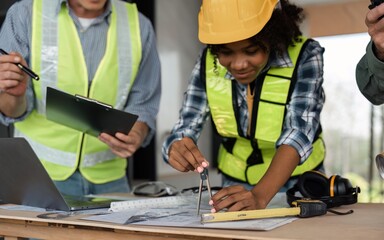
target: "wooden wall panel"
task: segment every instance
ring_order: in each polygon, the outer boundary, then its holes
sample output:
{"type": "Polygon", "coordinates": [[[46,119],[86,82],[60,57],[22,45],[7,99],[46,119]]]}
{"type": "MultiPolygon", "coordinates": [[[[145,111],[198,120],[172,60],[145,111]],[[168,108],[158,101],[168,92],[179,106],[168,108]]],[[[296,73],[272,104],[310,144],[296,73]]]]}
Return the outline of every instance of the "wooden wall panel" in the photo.
{"type": "Polygon", "coordinates": [[[359,0],[357,1],[350,1],[343,3],[316,4],[304,6],[306,17],[305,25],[307,34],[311,37],[329,36],[334,35],[366,32],[367,28],[365,24],[365,17],[368,10],[369,0],[359,0]]]}

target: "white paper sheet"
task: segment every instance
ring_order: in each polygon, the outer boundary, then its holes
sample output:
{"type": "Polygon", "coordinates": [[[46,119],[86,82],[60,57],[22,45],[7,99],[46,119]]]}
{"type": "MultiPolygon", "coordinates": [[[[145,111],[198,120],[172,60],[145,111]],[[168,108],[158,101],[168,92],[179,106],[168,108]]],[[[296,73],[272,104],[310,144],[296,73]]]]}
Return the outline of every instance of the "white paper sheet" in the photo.
{"type": "MultiPolygon", "coordinates": [[[[141,225],[160,226],[179,227],[202,228],[232,229],[255,230],[271,230],[275,228],[289,223],[299,218],[295,217],[267,218],[262,219],[220,222],[207,223],[201,224],[201,216],[197,216],[195,201],[187,202],[183,201],[183,207],[177,206],[170,207],[168,203],[162,207],[157,205],[150,208],[145,200],[138,200],[137,204],[131,202],[123,205],[127,208],[121,211],[111,211],[110,214],[90,216],[81,219],[85,220],[107,222],[118,224],[132,224],[141,225]],[[145,206],[145,208],[139,208],[139,206],[145,206]]],[[[287,207],[285,194],[277,194],[268,206],[268,208],[287,207]]],[[[201,213],[210,213],[209,206],[203,203],[201,213]]],[[[157,204],[165,202],[164,198],[160,201],[156,201],[157,204]]]]}

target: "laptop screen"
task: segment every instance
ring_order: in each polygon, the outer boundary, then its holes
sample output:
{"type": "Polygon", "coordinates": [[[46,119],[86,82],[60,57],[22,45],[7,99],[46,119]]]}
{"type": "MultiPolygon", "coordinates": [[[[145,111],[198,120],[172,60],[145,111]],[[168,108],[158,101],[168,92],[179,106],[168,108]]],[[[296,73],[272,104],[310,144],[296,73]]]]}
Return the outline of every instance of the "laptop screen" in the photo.
{"type": "Polygon", "coordinates": [[[71,206],[59,191],[54,183],[48,174],[30,145],[24,138],[0,138],[0,201],[6,203],[10,203],[37,207],[49,209],[63,210],[64,211],[109,207],[112,199],[105,199],[105,201],[100,201],[100,199],[89,199],[81,203],[79,198],[76,201],[76,206],[71,206]]]}

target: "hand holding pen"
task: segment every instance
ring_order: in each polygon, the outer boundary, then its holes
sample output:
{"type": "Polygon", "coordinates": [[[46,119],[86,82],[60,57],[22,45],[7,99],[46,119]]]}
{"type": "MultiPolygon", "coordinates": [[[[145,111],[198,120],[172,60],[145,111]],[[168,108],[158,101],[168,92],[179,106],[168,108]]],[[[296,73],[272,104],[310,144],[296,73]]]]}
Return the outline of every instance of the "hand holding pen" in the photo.
{"type": "MultiPolygon", "coordinates": [[[[39,76],[30,69],[23,65],[19,63],[15,63],[18,67],[32,78],[36,80],[39,80],[39,76]]],[[[10,55],[7,52],[2,49],[0,49],[0,53],[4,55],[10,55]]]]}

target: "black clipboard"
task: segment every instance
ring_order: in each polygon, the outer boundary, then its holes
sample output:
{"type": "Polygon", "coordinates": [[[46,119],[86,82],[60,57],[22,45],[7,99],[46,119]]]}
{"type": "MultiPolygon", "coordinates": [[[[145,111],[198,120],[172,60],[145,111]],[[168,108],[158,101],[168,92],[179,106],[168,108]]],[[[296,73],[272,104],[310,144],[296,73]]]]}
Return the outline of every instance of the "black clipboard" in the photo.
{"type": "Polygon", "coordinates": [[[72,95],[62,91],[47,86],[46,103],[46,113],[47,119],[66,126],[88,134],[97,137],[102,132],[108,133],[108,134],[113,136],[117,132],[128,134],[138,117],[137,115],[115,109],[111,106],[93,99],[78,95],[72,95]]]}

